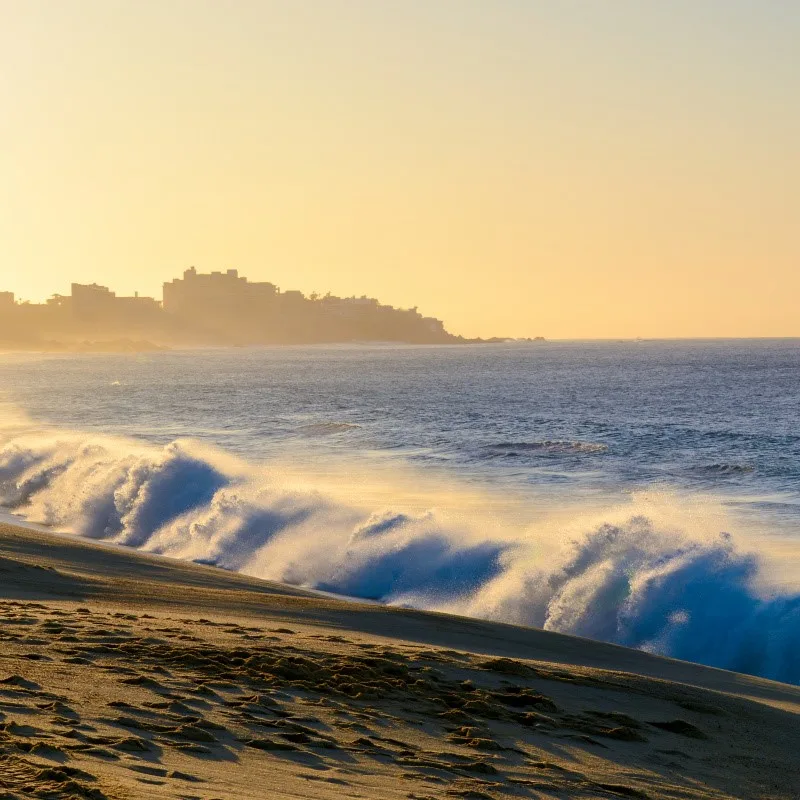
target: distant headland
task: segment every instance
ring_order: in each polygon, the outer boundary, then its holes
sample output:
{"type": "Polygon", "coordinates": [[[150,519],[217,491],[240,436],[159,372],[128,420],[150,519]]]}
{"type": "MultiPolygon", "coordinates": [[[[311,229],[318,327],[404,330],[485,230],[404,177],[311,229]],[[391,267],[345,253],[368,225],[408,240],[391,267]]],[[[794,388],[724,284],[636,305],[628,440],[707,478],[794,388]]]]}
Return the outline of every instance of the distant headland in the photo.
{"type": "Polygon", "coordinates": [[[113,342],[123,343],[123,351],[157,349],[162,346],[292,344],[364,342],[390,342],[424,344],[455,344],[506,341],[500,338],[489,340],[469,339],[449,333],[441,320],[421,315],[416,308],[400,309],[367,297],[307,296],[298,291],[282,291],[270,282],[251,282],[234,269],[204,274],[191,267],[180,277],[164,283],[162,300],[136,295],[130,297],[118,296],[106,286],[72,283],[70,295],[54,295],[44,303],[18,302],[12,292],[0,292],[0,347],[8,349],[34,349],[64,351],[113,351],[113,342]]]}

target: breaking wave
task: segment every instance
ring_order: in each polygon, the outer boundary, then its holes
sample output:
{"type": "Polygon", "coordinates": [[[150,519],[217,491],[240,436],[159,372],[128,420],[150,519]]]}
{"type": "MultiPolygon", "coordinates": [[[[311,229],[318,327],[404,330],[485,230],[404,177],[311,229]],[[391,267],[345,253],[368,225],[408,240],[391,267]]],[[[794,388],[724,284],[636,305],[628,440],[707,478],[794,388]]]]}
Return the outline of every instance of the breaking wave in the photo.
{"type": "Polygon", "coordinates": [[[303,487],[276,466],[247,464],[189,441],[176,441],[161,449],[128,441],[73,434],[22,435],[18,432],[0,446],[0,504],[16,509],[30,520],[68,529],[76,534],[270,579],[379,601],[540,627],[793,683],[800,683],[800,592],[770,586],[761,558],[724,531],[722,507],[691,507],[691,501],[667,495],[640,495],[622,507],[583,513],[526,526],[493,527],[468,514],[468,522],[436,512],[413,513],[359,504],[358,499],[340,500],[335,493],[303,487]]]}

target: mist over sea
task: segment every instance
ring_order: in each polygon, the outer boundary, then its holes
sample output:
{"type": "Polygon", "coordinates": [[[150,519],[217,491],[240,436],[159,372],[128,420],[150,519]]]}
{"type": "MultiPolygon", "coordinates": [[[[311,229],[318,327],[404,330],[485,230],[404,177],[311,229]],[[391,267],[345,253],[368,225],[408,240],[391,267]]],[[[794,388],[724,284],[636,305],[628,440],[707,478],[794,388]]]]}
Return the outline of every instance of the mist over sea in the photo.
{"type": "Polygon", "coordinates": [[[0,503],[8,511],[59,530],[345,595],[542,627],[800,684],[800,340],[763,340],[446,346],[333,346],[177,351],[139,355],[0,355],[0,503]]]}

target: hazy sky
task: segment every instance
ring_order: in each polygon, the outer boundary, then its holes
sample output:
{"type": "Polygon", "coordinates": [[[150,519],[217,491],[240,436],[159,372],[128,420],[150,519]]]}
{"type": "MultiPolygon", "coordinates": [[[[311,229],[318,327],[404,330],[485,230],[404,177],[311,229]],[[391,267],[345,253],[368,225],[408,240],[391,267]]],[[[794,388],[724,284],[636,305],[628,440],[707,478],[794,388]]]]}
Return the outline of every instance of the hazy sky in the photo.
{"type": "Polygon", "coordinates": [[[135,290],[161,297],[161,283],[193,264],[203,271],[236,267],[253,279],[270,279],[285,289],[367,295],[441,317],[458,334],[572,337],[800,335],[800,3],[795,0],[55,0],[0,0],[0,286],[34,301],[69,289],[70,280],[105,283],[125,295],[135,290]]]}

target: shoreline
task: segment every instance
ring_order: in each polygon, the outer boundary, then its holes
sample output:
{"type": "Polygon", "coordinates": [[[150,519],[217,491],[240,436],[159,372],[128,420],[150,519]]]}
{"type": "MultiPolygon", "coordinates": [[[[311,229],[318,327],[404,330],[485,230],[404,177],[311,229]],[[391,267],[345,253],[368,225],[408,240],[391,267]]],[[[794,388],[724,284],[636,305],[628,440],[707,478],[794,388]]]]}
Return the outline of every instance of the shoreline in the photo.
{"type": "MultiPolygon", "coordinates": [[[[355,615],[376,611],[378,620],[388,615],[410,620],[435,621],[445,620],[456,628],[502,632],[491,636],[493,641],[506,639],[509,644],[497,648],[479,646],[478,650],[486,655],[501,656],[512,653],[515,647],[526,647],[527,637],[533,641],[539,659],[550,657],[555,664],[566,649],[571,652],[574,666],[618,670],[621,662],[632,673],[664,680],[674,680],[695,686],[740,693],[742,697],[763,700],[774,696],[769,687],[781,687],[777,693],[796,697],[797,710],[800,714],[800,686],[752,675],[655,654],[613,643],[511,623],[493,621],[450,613],[409,608],[255,577],[213,565],[184,560],[161,554],[147,552],[112,542],[87,538],[65,531],[56,531],[35,523],[6,521],[9,512],[0,513],[0,557],[4,555],[11,539],[16,538],[23,543],[14,551],[33,561],[40,555],[47,561],[59,561],[46,556],[49,548],[59,554],[63,548],[67,551],[72,572],[89,576],[95,567],[118,560],[135,574],[138,566],[146,563],[157,565],[167,578],[174,577],[178,583],[188,575],[206,575],[199,581],[224,591],[233,588],[271,596],[284,595],[335,604],[351,626],[355,615]],[[97,556],[101,553],[118,556],[110,562],[97,556]],[[86,565],[81,569],[80,555],[86,557],[86,565]]],[[[156,601],[129,586],[126,592],[116,591],[119,602],[148,604],[156,601]]],[[[247,615],[253,612],[249,607],[236,612],[247,615]]],[[[156,585],[162,588],[167,580],[161,578],[156,585]]],[[[176,603],[170,596],[168,606],[176,603]]]]}
{"type": "Polygon", "coordinates": [[[32,790],[116,800],[132,796],[182,798],[192,788],[198,797],[283,797],[333,798],[530,797],[763,798],[790,800],[800,775],[795,757],[800,741],[800,687],[672,660],[621,647],[538,630],[447,615],[347,601],[234,573],[0,522],[0,705],[4,734],[0,734],[0,784],[11,798],[32,790]]]}

